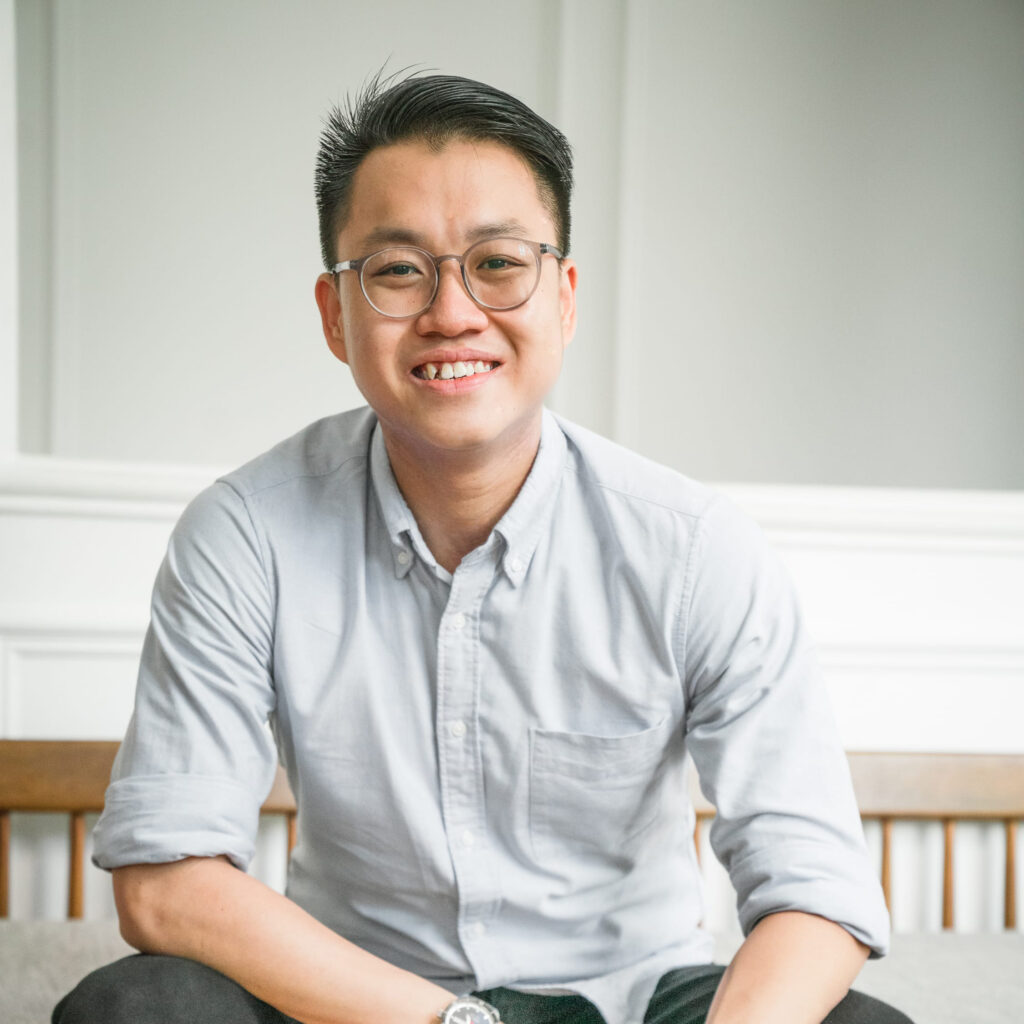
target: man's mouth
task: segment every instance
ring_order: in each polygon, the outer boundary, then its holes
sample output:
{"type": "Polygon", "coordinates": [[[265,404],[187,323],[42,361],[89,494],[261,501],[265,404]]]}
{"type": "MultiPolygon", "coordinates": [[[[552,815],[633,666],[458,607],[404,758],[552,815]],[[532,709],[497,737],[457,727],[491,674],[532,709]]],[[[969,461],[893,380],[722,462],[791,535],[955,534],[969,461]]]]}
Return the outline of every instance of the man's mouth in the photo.
{"type": "Polygon", "coordinates": [[[430,362],[419,365],[412,370],[413,375],[421,379],[430,380],[438,379],[447,380],[487,373],[499,366],[499,362],[494,362],[478,360],[434,363],[430,362]]]}

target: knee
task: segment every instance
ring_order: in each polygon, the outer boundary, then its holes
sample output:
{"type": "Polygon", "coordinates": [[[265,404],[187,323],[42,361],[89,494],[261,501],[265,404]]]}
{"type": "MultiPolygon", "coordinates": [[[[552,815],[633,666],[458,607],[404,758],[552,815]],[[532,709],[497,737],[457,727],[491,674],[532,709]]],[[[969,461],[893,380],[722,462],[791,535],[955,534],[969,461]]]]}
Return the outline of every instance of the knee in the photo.
{"type": "Polygon", "coordinates": [[[193,961],[175,957],[139,954],[112,963],[89,974],[55,1007],[51,1024],[195,1024],[225,1020],[245,1021],[253,998],[233,982],[211,969],[193,961]]]}
{"type": "Polygon", "coordinates": [[[860,992],[851,990],[826,1018],[823,1024],[913,1024],[912,1020],[901,1011],[878,999],[860,992]]]}

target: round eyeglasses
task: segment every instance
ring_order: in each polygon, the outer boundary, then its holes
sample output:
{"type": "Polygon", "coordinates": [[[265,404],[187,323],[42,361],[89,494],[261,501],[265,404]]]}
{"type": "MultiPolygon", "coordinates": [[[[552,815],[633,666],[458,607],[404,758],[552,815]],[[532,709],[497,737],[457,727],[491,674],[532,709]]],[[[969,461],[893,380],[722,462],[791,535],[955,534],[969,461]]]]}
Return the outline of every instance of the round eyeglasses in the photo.
{"type": "Polygon", "coordinates": [[[389,318],[410,318],[420,315],[432,305],[438,291],[440,263],[449,259],[458,262],[467,292],[480,307],[498,311],[511,310],[526,303],[537,288],[540,278],[542,256],[549,253],[561,261],[563,254],[552,245],[514,238],[498,237],[477,242],[460,256],[453,254],[435,256],[420,248],[409,246],[390,247],[359,259],[340,262],[333,267],[334,275],[349,270],[358,272],[360,285],[365,298],[376,311],[389,318]]]}

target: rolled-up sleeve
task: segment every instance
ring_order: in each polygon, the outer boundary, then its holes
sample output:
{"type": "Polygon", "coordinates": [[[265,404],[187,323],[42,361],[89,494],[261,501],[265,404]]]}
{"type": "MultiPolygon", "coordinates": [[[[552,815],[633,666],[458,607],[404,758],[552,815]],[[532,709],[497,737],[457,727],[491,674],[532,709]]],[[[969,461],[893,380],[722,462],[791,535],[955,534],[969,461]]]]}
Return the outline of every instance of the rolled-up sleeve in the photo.
{"type": "Polygon", "coordinates": [[[174,530],[154,588],[150,626],[144,643],[133,715],[115,764],[105,806],[94,833],[94,863],[106,869],[137,863],[164,863],[192,856],[226,855],[243,870],[252,858],[260,806],[272,783],[276,760],[268,719],[275,707],[271,668],[273,641],[273,601],[265,554],[245,500],[229,485],[220,481],[199,495],[188,507],[174,530]]]}
{"type": "Polygon", "coordinates": [[[709,839],[736,889],[740,923],[745,936],[766,914],[788,910],[811,912],[839,924],[880,957],[889,947],[889,922],[879,882],[868,857],[848,766],[816,660],[788,574],[756,525],[724,499],[717,499],[704,516],[695,551],[695,564],[682,633],[688,706],[687,739],[704,794],[717,808],[709,839]]]}

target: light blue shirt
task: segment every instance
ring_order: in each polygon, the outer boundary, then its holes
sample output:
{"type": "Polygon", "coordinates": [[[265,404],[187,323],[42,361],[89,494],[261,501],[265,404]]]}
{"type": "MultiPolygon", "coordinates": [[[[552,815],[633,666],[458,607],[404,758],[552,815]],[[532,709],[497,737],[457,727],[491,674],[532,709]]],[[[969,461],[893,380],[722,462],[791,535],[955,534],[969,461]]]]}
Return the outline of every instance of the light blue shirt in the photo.
{"type": "Polygon", "coordinates": [[[300,808],[287,894],[315,917],[370,952],[456,991],[500,986],[575,990],[594,1002],[611,1024],[640,1022],[659,976],[672,967],[711,960],[683,768],[687,751],[717,812],[710,840],[733,880],[743,932],[773,910],[804,910],[835,920],[878,954],[888,945],[888,915],[865,848],[846,763],[790,581],[757,528],[729,502],[700,485],[545,412],[540,451],[521,491],[488,539],[450,574],[435,562],[396,484],[373,412],[364,409],[321,420],[201,493],[179,521],[158,576],[133,717],[95,834],[95,862],[103,867],[225,854],[242,869],[252,856],[259,809],[276,769],[274,737],[300,808]]]}

